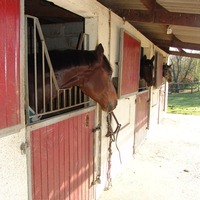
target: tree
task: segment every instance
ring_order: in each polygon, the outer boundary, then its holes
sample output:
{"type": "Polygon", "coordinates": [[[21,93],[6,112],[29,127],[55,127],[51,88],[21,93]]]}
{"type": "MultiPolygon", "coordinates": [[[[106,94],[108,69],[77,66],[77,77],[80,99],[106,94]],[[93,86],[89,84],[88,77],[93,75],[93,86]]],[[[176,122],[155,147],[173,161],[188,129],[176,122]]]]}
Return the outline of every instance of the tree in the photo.
{"type": "Polygon", "coordinates": [[[171,55],[170,57],[170,61],[172,65],[171,67],[172,69],[173,82],[177,83],[180,82],[188,82],[199,81],[200,79],[200,59],[192,58],[188,57],[174,56],[171,55]]]}

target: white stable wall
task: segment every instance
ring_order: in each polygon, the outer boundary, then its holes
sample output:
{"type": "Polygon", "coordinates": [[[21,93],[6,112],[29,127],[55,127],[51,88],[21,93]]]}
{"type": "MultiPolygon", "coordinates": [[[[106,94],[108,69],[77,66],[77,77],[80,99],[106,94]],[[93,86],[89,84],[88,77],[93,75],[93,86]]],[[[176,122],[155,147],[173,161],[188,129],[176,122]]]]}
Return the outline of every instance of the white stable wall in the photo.
{"type": "Polygon", "coordinates": [[[25,129],[22,129],[20,132],[14,133],[10,135],[3,137],[0,138],[0,199],[3,200],[27,200],[28,198],[27,176],[27,168],[26,155],[21,153],[20,147],[21,143],[25,141],[25,129]]]}

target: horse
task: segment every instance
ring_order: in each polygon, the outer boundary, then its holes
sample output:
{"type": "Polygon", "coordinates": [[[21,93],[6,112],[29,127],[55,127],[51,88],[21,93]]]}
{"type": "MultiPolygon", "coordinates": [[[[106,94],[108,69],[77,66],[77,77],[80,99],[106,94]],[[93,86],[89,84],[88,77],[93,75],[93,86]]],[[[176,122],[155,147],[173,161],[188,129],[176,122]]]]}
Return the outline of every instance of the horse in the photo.
{"type": "Polygon", "coordinates": [[[172,82],[172,70],[171,72],[172,68],[171,70],[171,65],[167,65],[166,63],[163,63],[163,68],[162,75],[168,82],[172,82]]]}
{"type": "MultiPolygon", "coordinates": [[[[111,79],[112,73],[113,72],[110,64],[108,60],[104,54],[104,49],[102,45],[103,44],[99,44],[94,51],[79,50],[75,50],[53,51],[49,52],[49,56],[54,70],[55,77],[57,81],[59,89],[65,89],[70,88],[74,86],[79,86],[83,93],[90,97],[100,105],[102,110],[106,112],[111,112],[116,108],[117,104],[117,94],[111,79]]],[[[50,90],[50,85],[49,81],[50,73],[45,69],[45,87],[43,84],[42,73],[37,72],[37,104],[35,104],[34,89],[35,89],[34,80],[34,65],[30,58],[28,74],[29,84],[29,106],[33,108],[38,107],[39,113],[43,108],[43,91],[45,91],[45,102],[50,102],[51,94],[54,100],[57,96],[57,92],[54,86],[52,93],[50,90]]],[[[37,69],[41,68],[41,61],[37,61],[37,69]]]]}
{"type": "Polygon", "coordinates": [[[154,55],[151,59],[147,59],[146,55],[145,55],[141,58],[140,71],[140,79],[144,79],[146,82],[148,87],[152,86],[154,84],[153,75],[153,71],[154,67],[153,62],[155,58],[155,57],[154,55]]]}

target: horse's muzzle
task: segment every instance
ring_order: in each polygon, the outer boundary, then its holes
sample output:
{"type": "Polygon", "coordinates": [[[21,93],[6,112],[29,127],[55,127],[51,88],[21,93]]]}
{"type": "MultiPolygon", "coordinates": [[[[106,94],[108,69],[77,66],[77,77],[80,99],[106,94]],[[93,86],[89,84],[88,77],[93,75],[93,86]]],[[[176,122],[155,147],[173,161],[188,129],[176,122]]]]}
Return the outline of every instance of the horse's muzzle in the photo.
{"type": "Polygon", "coordinates": [[[116,108],[117,104],[117,100],[115,101],[111,103],[112,102],[109,103],[107,108],[107,112],[111,112],[112,111],[116,108]]]}

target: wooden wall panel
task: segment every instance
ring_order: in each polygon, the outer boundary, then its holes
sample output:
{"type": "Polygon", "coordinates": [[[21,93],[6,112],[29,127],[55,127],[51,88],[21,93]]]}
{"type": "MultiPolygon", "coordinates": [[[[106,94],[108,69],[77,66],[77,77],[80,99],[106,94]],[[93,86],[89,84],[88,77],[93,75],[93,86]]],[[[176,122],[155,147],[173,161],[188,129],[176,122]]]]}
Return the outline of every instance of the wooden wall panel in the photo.
{"type": "Polygon", "coordinates": [[[57,123],[35,130],[31,132],[31,158],[32,192],[33,200],[42,200],[46,199],[57,200],[65,199],[82,200],[92,200],[94,197],[92,184],[93,178],[93,135],[92,130],[94,126],[94,111],[93,111],[79,115],[57,123]]]}
{"type": "Polygon", "coordinates": [[[0,114],[1,112],[0,121],[0,128],[4,128],[18,124],[20,121],[20,79],[19,77],[20,73],[19,68],[20,70],[20,52],[19,48],[20,40],[20,1],[18,0],[14,1],[10,0],[1,0],[0,3],[0,114]]]}
{"type": "Polygon", "coordinates": [[[148,124],[149,106],[149,96],[148,91],[144,91],[146,92],[139,93],[137,96],[136,101],[136,110],[135,127],[135,139],[134,137],[135,145],[134,143],[135,148],[139,146],[142,143],[146,136],[146,129],[148,124]],[[144,131],[139,131],[142,130],[144,131]]]}
{"type": "Polygon", "coordinates": [[[155,86],[158,87],[162,85],[162,76],[163,62],[163,55],[159,53],[157,53],[156,56],[156,77],[155,86]]]}
{"type": "Polygon", "coordinates": [[[119,96],[121,97],[130,95],[138,91],[139,83],[140,55],[140,46],[141,46],[140,42],[131,35],[128,33],[124,31],[122,31],[121,46],[121,58],[120,75],[119,92],[119,96]]]}

